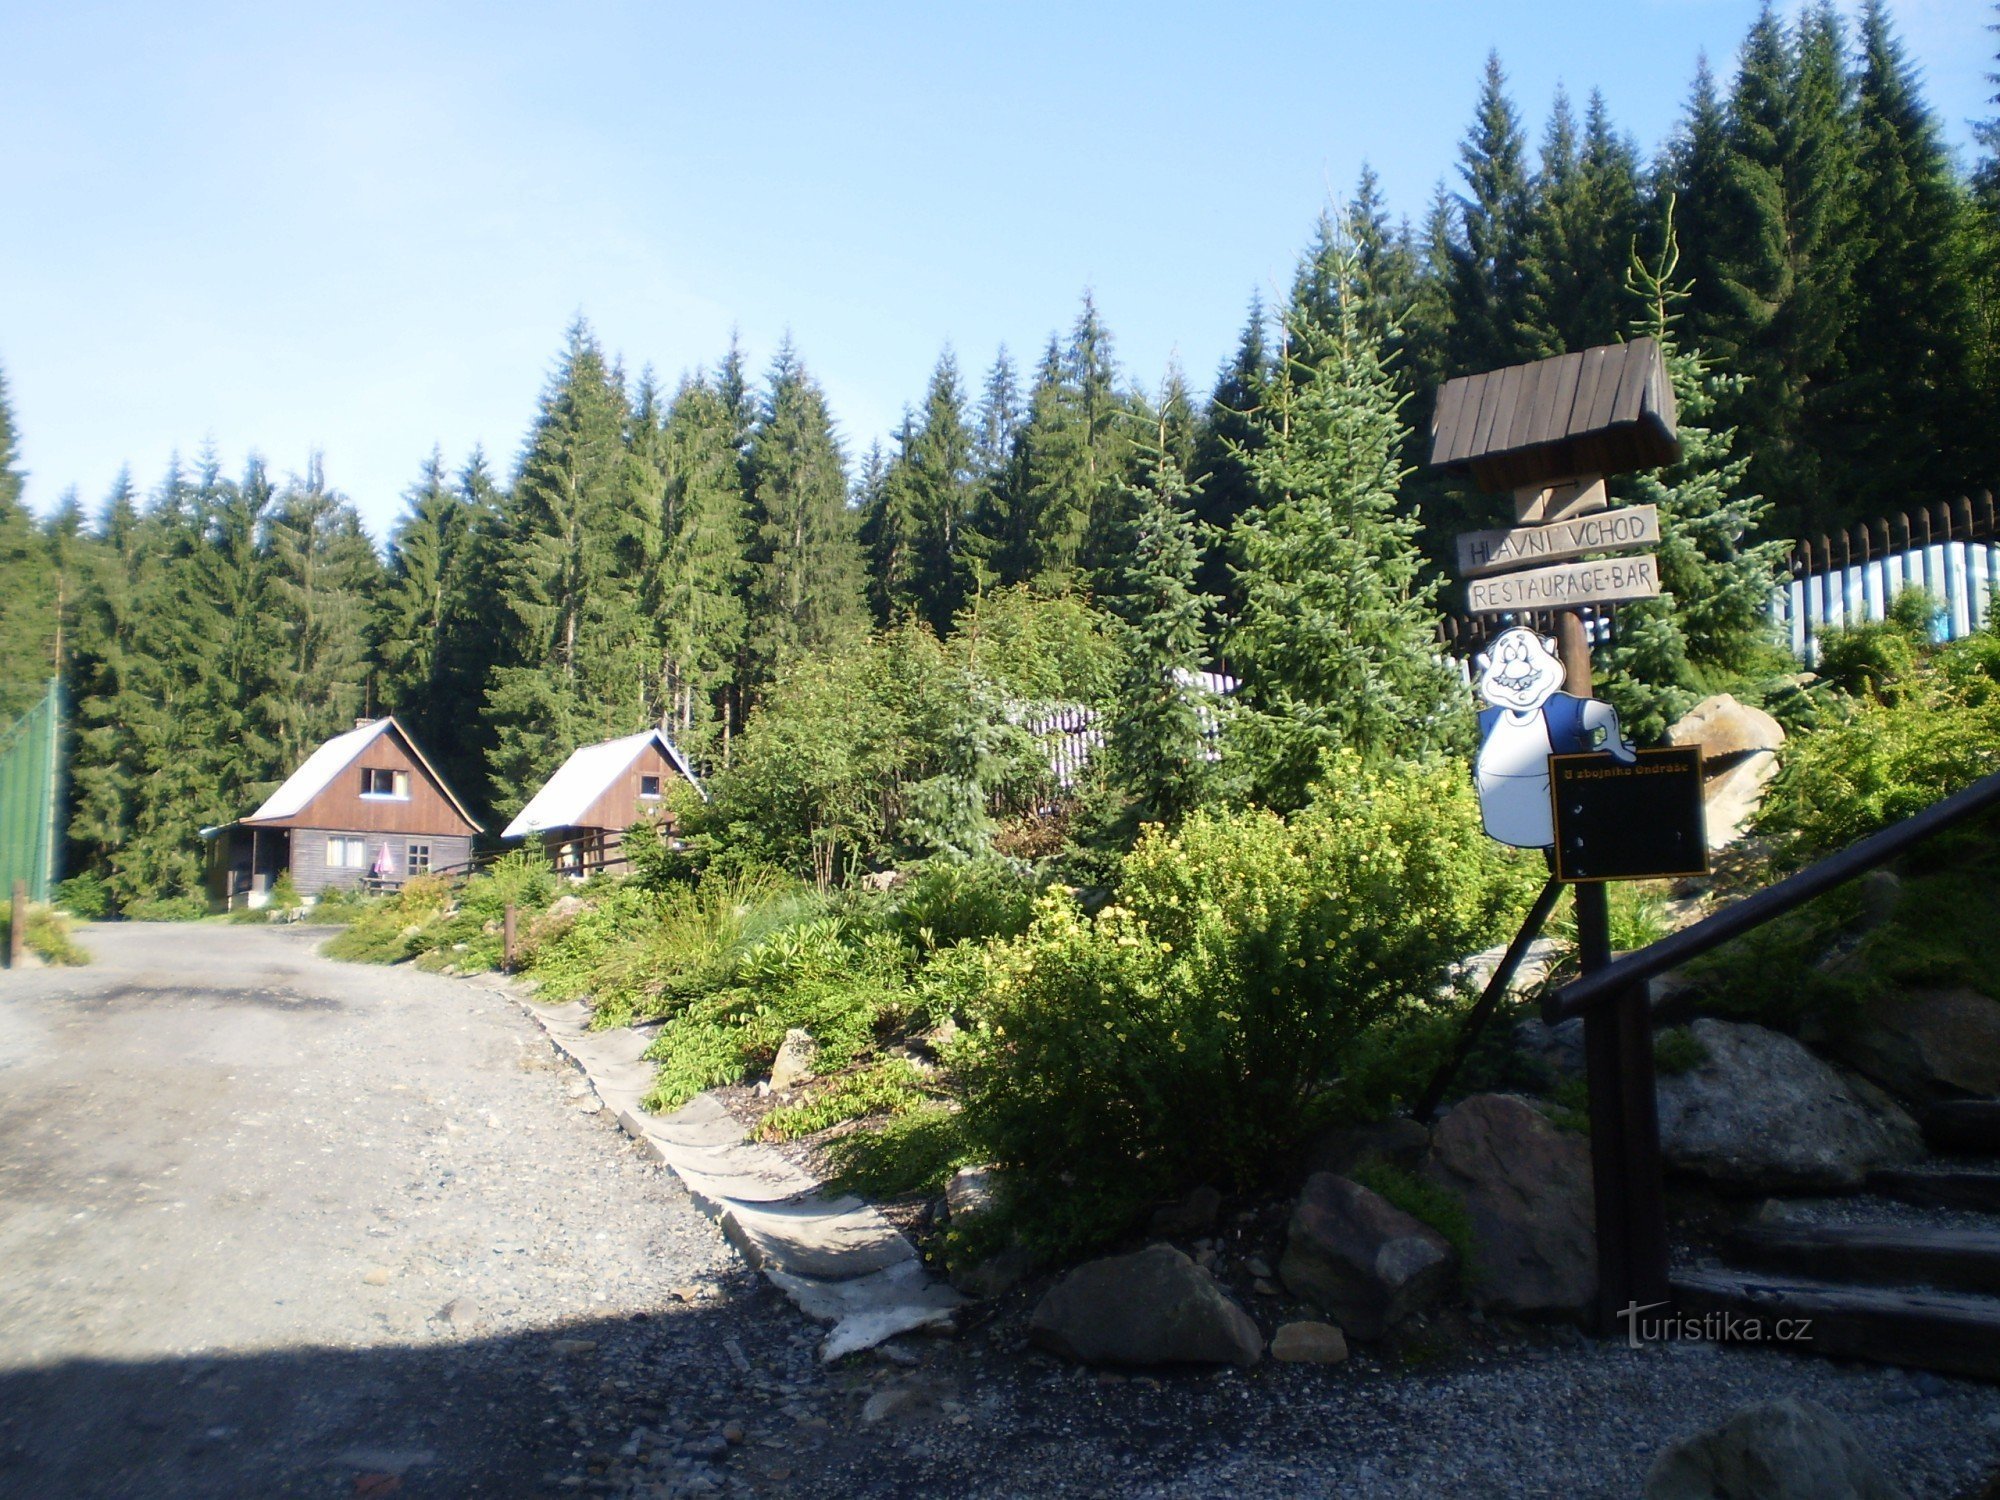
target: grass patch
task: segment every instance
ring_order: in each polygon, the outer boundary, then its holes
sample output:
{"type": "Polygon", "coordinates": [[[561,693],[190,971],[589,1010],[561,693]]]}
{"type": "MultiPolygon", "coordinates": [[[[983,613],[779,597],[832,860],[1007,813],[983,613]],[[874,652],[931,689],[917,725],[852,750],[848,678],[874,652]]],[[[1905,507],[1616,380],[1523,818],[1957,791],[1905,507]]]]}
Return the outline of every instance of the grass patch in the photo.
{"type": "Polygon", "coordinates": [[[1471,1219],[1463,1202],[1443,1186],[1385,1162],[1366,1162],[1355,1170],[1352,1179],[1439,1233],[1450,1243],[1457,1255],[1461,1285],[1470,1281],[1476,1260],[1471,1219]]]}
{"type": "MultiPolygon", "coordinates": [[[[27,909],[23,946],[47,965],[58,967],[84,966],[90,962],[88,953],[74,940],[68,918],[64,913],[46,906],[35,905],[27,909]]],[[[11,944],[11,914],[0,908],[0,944],[11,944]]]]}
{"type": "Polygon", "coordinates": [[[1707,1048],[1688,1027],[1672,1027],[1659,1032],[1654,1036],[1654,1056],[1656,1071],[1663,1076],[1681,1076],[1708,1062],[1710,1055],[1707,1048]]]}
{"type": "Polygon", "coordinates": [[[758,1139],[783,1141],[818,1132],[848,1121],[879,1115],[903,1115],[923,1105],[929,1097],[924,1076],[904,1058],[890,1058],[835,1078],[803,1100],[771,1111],[759,1124],[758,1139]]]}
{"type": "Polygon", "coordinates": [[[836,1169],[827,1186],[830,1191],[877,1199],[940,1194],[956,1169],[977,1159],[977,1153],[967,1141],[957,1113],[943,1104],[927,1103],[889,1118],[880,1129],[857,1131],[829,1142],[826,1149],[836,1169]]]}

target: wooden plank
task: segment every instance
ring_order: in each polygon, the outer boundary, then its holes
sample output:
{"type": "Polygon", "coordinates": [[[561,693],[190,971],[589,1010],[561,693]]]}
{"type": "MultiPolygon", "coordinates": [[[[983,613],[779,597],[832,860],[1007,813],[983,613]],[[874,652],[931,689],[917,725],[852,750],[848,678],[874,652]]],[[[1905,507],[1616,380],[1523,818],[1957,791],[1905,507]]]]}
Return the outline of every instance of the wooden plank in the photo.
{"type": "Polygon", "coordinates": [[[1563,413],[1561,435],[1567,436],[1580,433],[1586,429],[1599,382],[1610,351],[1603,347],[1595,347],[1584,351],[1570,411],[1563,413]]]}
{"type": "Polygon", "coordinates": [[[1648,383],[1652,372],[1658,362],[1657,348],[1649,337],[1633,339],[1625,347],[1624,366],[1610,419],[1614,423],[1630,423],[1638,420],[1644,407],[1648,383]]]}
{"type": "Polygon", "coordinates": [[[1545,525],[1490,529],[1461,534],[1456,538],[1459,574],[1465,578],[1478,577],[1525,565],[1557,562],[1595,552],[1618,551],[1655,544],[1661,539],[1656,506],[1632,506],[1561,520],[1545,525]]]}
{"type": "Polygon", "coordinates": [[[1483,455],[1491,452],[1491,440],[1505,396],[1505,387],[1510,377],[1518,379],[1519,367],[1511,367],[1502,371],[1489,373],[1483,382],[1479,420],[1473,439],[1473,453],[1483,455]]]}
{"type": "Polygon", "coordinates": [[[1622,346],[1608,346],[1593,392],[1591,405],[1586,412],[1580,408],[1573,416],[1572,432],[1595,432],[1609,425],[1618,387],[1626,369],[1622,346]]]}
{"type": "Polygon", "coordinates": [[[1660,591],[1656,557],[1649,553],[1634,557],[1568,563],[1472,580],[1467,586],[1468,614],[1509,613],[1537,609],[1571,609],[1582,606],[1656,597],[1660,591]]]}
{"type": "Polygon", "coordinates": [[[1902,1292],[1717,1271],[1683,1271],[1672,1278],[1677,1313],[1680,1318],[1704,1320],[1701,1336],[1753,1340],[1769,1348],[1860,1359],[1986,1379],[2000,1378],[2000,1300],[1952,1292],[1902,1292]]]}
{"type": "Polygon", "coordinates": [[[2000,1155],[2000,1100],[1983,1099],[1950,1101],[1933,1105],[1923,1115],[1925,1137],[1936,1150],[1966,1154],[2000,1155]]]}
{"type": "Polygon", "coordinates": [[[1441,393],[1433,419],[1431,464],[1449,463],[1460,456],[1454,445],[1469,390],[1474,382],[1465,377],[1447,382],[1441,393]]]}
{"type": "Polygon", "coordinates": [[[1920,1284],[1950,1290],[2000,1294],[2000,1231],[1900,1224],[1760,1225],[1739,1228],[1728,1237],[1729,1259],[1760,1269],[1790,1271],[1816,1279],[1837,1279],[1905,1286],[1920,1284]]]}
{"type": "Polygon", "coordinates": [[[1534,425],[1552,370],[1549,361],[1540,361],[1526,368],[1517,404],[1503,443],[1504,449],[1513,450],[1526,446],[1528,433],[1534,425]]]}
{"type": "Polygon", "coordinates": [[[1972,1168],[1925,1169],[1920,1168],[1886,1168],[1870,1172],[1865,1185],[1868,1191],[1907,1202],[1928,1206],[1969,1209],[1986,1212],[2000,1212],[2000,1170],[1972,1168]]]}
{"type": "Polygon", "coordinates": [[[1560,356],[1553,364],[1554,380],[1538,413],[1537,421],[1529,435],[1529,444],[1538,445],[1556,440],[1566,434],[1568,414],[1573,405],[1578,378],[1583,364],[1581,351],[1560,356]]]}

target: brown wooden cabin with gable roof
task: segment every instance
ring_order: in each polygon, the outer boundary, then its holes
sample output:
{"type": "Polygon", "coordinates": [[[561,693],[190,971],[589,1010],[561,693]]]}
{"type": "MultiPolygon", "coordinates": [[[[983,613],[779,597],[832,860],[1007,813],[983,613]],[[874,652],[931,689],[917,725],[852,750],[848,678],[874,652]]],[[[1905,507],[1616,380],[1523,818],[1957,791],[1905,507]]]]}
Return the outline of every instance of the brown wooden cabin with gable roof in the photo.
{"type": "Polygon", "coordinates": [[[538,838],[557,871],[579,877],[601,872],[619,873],[628,867],[622,847],[625,830],[636,822],[658,820],[671,832],[665,798],[676,780],[703,790],[686,758],[663,729],[655,728],[620,738],[577,748],[504,829],[502,839],[538,838]]]}
{"type": "Polygon", "coordinates": [[[300,895],[312,896],[332,886],[392,889],[416,873],[466,869],[481,827],[393,715],[367,722],[324,743],[255,811],[235,823],[202,831],[210,843],[208,886],[211,900],[222,909],[263,906],[280,872],[289,871],[300,895]]]}

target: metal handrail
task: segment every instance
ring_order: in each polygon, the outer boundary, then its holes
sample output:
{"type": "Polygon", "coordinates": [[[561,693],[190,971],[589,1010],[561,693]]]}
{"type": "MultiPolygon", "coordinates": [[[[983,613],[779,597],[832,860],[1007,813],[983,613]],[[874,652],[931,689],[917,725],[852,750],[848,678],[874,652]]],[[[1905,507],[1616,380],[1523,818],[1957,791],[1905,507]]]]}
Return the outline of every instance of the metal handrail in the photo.
{"type": "Polygon", "coordinates": [[[2000,803],[2000,773],[1993,773],[1937,803],[1683,929],[1567,984],[1545,999],[1542,1016],[1549,1025],[1578,1016],[1603,1001],[1709,951],[1890,860],[1955,825],[2000,803]]]}

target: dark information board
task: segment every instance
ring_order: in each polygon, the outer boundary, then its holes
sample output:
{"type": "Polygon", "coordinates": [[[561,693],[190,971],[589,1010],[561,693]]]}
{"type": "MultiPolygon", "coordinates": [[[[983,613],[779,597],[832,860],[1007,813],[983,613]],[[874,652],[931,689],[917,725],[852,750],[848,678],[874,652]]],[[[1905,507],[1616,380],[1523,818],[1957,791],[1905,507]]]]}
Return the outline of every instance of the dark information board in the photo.
{"type": "Polygon", "coordinates": [[[1556,876],[1562,881],[1581,882],[1677,877],[1708,873],[1701,750],[1696,746],[1639,750],[1633,763],[1623,763],[1607,752],[1550,756],[1556,876]]]}

